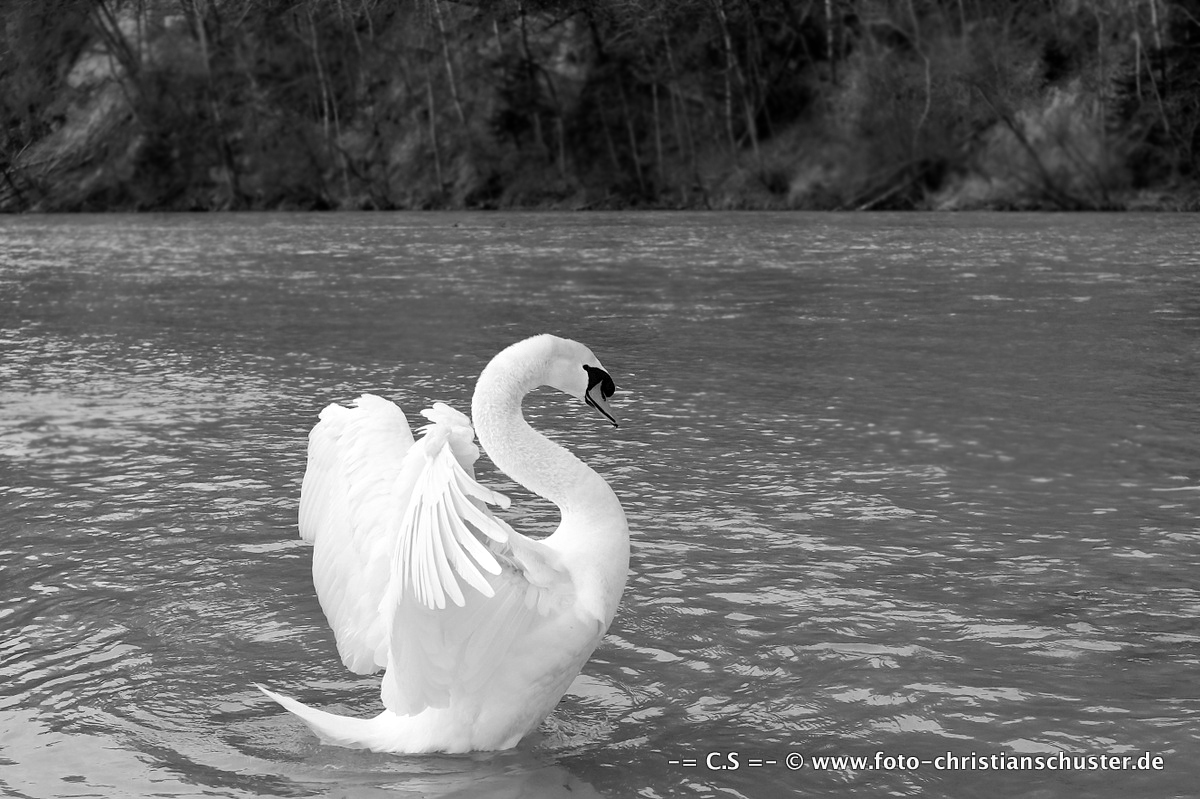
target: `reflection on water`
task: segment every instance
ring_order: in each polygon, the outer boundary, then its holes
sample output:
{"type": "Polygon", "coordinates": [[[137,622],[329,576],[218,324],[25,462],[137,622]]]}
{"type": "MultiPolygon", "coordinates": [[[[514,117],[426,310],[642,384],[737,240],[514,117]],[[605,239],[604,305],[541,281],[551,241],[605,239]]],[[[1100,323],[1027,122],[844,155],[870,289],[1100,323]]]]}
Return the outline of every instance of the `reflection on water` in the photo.
{"type": "MultiPolygon", "coordinates": [[[[19,795],[328,796],[1124,796],[1190,794],[1198,773],[1200,703],[1192,695],[1200,647],[1200,526],[1200,261],[1186,216],[390,215],[22,218],[0,225],[0,793],[19,795]],[[317,604],[293,522],[307,430],[323,404],[375,390],[414,410],[441,399],[465,410],[475,374],[506,343],[548,329],[588,342],[617,376],[621,429],[605,428],[549,393],[529,398],[529,417],[600,468],[624,500],[634,531],[633,575],[614,629],[542,733],[510,753],[405,758],[324,747],[250,687],[265,681],[318,705],[366,715],[378,709],[378,679],[344,672],[317,604]],[[1039,754],[1060,751],[1078,754],[1162,754],[1164,771],[1076,773],[784,768],[784,755],[1039,754]]],[[[511,522],[533,532],[553,525],[553,510],[485,467],[484,478],[515,496],[511,522]]]]}

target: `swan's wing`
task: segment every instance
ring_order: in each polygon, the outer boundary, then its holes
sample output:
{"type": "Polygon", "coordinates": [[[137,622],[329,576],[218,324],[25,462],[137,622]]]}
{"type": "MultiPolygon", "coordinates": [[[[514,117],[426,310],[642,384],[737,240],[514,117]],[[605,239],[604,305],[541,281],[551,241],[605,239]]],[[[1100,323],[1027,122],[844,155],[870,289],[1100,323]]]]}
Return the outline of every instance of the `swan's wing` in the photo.
{"type": "MultiPolygon", "coordinates": [[[[382,696],[388,709],[405,715],[448,704],[450,692],[482,690],[514,644],[562,608],[574,595],[574,583],[552,548],[519,534],[489,511],[486,503],[508,507],[508,499],[475,481],[472,467],[479,454],[468,417],[440,403],[422,413],[432,422],[415,443],[401,409],[381,398],[366,394],[350,407],[328,406],[310,435],[309,462],[301,494],[300,535],[314,544],[313,580],[345,665],[356,673],[368,673],[386,665],[382,696]]],[[[530,656],[543,659],[552,655],[541,651],[530,656]]]]}
{"type": "MultiPolygon", "coordinates": [[[[398,592],[389,610],[389,657],[381,694],[385,706],[394,713],[408,715],[448,705],[452,694],[468,697],[489,689],[498,665],[521,653],[513,648],[530,644],[539,625],[549,625],[574,602],[575,589],[569,574],[552,549],[511,531],[508,542],[490,547],[501,566],[500,573],[486,576],[490,595],[471,589],[465,592],[463,605],[449,604],[442,608],[427,606],[412,593],[398,592]]],[[[525,653],[535,665],[531,672],[540,673],[565,670],[577,655],[564,641],[549,639],[549,646],[536,647],[525,653]],[[562,661],[557,667],[551,661],[556,658],[562,661]]],[[[603,631],[603,624],[598,620],[588,627],[597,638],[603,631]]]]}
{"type": "Polygon", "coordinates": [[[308,462],[302,487],[299,514],[300,536],[314,545],[313,578],[317,594],[337,641],[338,650],[346,666],[356,673],[370,673],[386,665],[387,633],[378,607],[391,579],[390,557],[395,545],[396,521],[403,511],[404,496],[397,490],[397,481],[414,440],[404,413],[393,403],[366,393],[348,407],[332,404],[325,408],[309,437],[308,462]]]}
{"type": "Polygon", "coordinates": [[[465,601],[462,582],[489,597],[493,593],[481,570],[497,575],[501,568],[485,541],[506,541],[510,528],[487,511],[485,502],[508,507],[508,498],[479,484],[473,477],[473,464],[479,453],[473,442],[474,434],[467,417],[440,403],[421,413],[434,422],[424,428],[425,434],[410,450],[397,481],[407,499],[399,525],[396,549],[391,562],[395,596],[410,596],[426,607],[444,609],[449,602],[461,607],[465,601]]]}
{"type": "Polygon", "coordinates": [[[482,486],[473,478],[472,465],[478,454],[467,418],[441,405],[423,413],[434,422],[407,455],[399,483],[412,486],[398,533],[389,588],[381,607],[390,647],[382,693],[385,707],[404,716],[448,704],[451,691],[472,692],[482,689],[513,646],[575,595],[570,575],[551,548],[519,534],[489,511],[485,503],[508,506],[507,498],[482,486]]]}

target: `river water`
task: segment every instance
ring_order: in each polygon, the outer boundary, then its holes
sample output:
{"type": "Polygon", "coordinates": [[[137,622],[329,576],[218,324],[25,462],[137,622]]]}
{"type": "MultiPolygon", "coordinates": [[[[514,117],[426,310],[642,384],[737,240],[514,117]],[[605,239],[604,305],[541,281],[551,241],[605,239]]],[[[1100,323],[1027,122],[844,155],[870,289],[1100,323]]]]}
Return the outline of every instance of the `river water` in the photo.
{"type": "MultiPolygon", "coordinates": [[[[1200,780],[1200,221],[1190,216],[1026,215],[585,214],[255,215],[11,217],[0,224],[0,792],[16,796],[991,797],[1194,796],[1200,780]],[[619,430],[550,392],[529,398],[528,417],[594,465],[622,496],[633,530],[632,575],[613,629],[542,732],[507,754],[400,757],[326,747],[251,686],[260,681],[319,706],[367,716],[378,711],[378,679],[344,671],[310,585],[309,550],[296,539],[295,514],[308,430],[323,405],[373,390],[414,411],[440,399],[466,410],[477,371],[505,344],[547,330],[588,343],[616,377],[619,430]],[[1115,769],[1099,756],[1144,757],[1145,770],[1115,769]],[[1095,769],[1065,770],[1059,752],[1095,769]]],[[[481,478],[514,497],[511,523],[533,533],[553,527],[554,510],[483,465],[481,478]]]]}

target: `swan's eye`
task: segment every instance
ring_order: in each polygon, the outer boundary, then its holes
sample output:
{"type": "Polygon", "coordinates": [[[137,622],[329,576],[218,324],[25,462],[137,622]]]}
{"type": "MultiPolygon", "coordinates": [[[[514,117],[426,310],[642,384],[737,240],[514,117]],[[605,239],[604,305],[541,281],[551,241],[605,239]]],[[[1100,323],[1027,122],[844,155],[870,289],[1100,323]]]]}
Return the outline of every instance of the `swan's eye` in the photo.
{"type": "Polygon", "coordinates": [[[607,399],[615,393],[615,384],[611,376],[602,369],[590,366],[585,364],[582,368],[588,373],[588,385],[587,389],[589,392],[598,385],[599,385],[602,398],[607,399]]]}

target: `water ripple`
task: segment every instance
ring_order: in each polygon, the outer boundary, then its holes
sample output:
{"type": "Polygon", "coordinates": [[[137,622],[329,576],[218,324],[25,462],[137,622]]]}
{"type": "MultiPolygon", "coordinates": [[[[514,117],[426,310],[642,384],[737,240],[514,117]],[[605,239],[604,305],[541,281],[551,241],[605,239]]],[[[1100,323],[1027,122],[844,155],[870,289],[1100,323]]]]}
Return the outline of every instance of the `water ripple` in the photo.
{"type": "MultiPolygon", "coordinates": [[[[5,503],[0,562],[0,790],[20,795],[844,796],[1188,796],[1200,747],[1200,702],[1189,698],[1200,656],[1198,393],[1200,293],[1188,220],[1084,217],[469,215],[39,218],[6,221],[0,254],[0,487],[5,503]],[[623,498],[634,534],[631,582],[613,629],[540,738],[511,753],[463,758],[398,758],[319,747],[306,731],[262,702],[249,683],[268,682],[365,716],[378,708],[378,681],[342,670],[310,584],[309,551],[295,539],[295,509],[307,430],[322,405],[373,390],[414,409],[439,399],[465,409],[483,359],[509,340],[549,328],[591,343],[617,377],[621,429],[608,430],[546,392],[528,398],[529,417],[599,468],[623,498]],[[1060,750],[1083,754],[1157,751],[1170,759],[1166,772],[1050,775],[857,769],[682,769],[666,761],[714,752],[743,755],[1041,753],[1060,750]]],[[[506,518],[521,530],[549,532],[555,512],[484,465],[480,474],[516,500],[506,518]]]]}

